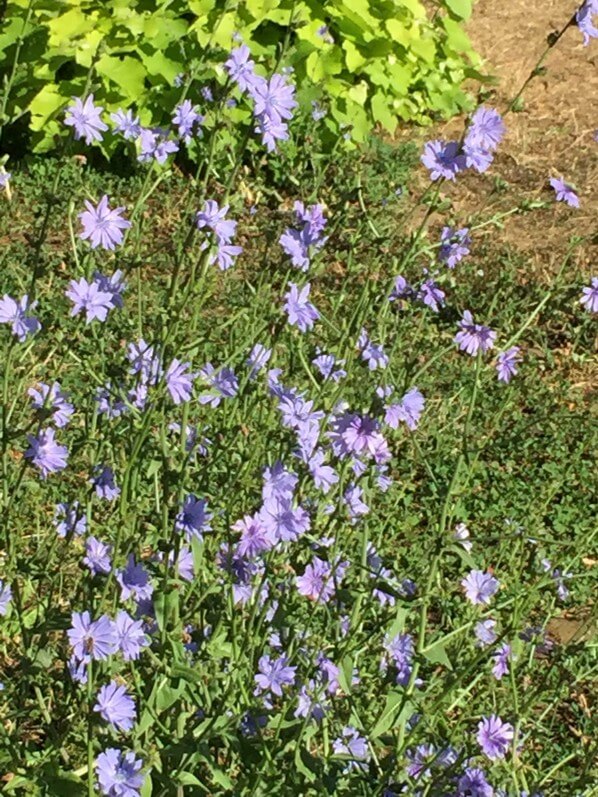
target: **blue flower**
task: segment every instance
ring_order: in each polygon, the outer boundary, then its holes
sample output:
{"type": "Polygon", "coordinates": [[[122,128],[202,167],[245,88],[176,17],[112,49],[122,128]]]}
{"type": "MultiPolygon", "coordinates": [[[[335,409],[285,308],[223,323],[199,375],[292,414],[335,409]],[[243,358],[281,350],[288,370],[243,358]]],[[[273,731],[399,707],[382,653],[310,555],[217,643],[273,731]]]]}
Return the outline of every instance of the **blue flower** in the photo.
{"type": "Polygon", "coordinates": [[[580,205],[579,199],[573,187],[560,178],[551,178],[549,182],[556,194],[556,201],[560,201],[564,202],[570,206],[578,209],[580,205]]]}
{"type": "Polygon", "coordinates": [[[297,326],[301,332],[305,332],[313,327],[315,321],[319,319],[320,315],[316,308],[309,300],[309,296],[311,287],[309,283],[300,288],[294,283],[289,282],[289,290],[285,296],[286,301],[284,305],[284,309],[287,314],[289,324],[297,326]]]}
{"type": "Polygon", "coordinates": [[[136,711],[135,702],[128,694],[125,686],[119,685],[116,681],[112,680],[109,684],[102,686],[97,695],[97,701],[94,707],[94,711],[98,712],[103,719],[118,730],[125,731],[130,731],[133,727],[135,720],[136,711]]]}
{"type": "Polygon", "coordinates": [[[3,616],[7,614],[9,604],[12,599],[12,591],[10,586],[6,584],[0,579],[0,616],[3,616]]]}
{"type": "Polygon", "coordinates": [[[116,579],[121,587],[121,600],[126,600],[132,596],[136,601],[149,599],[153,592],[153,586],[150,580],[149,575],[144,567],[141,563],[136,563],[135,558],[133,554],[129,554],[126,566],[116,572],[116,579]]]}
{"type": "Polygon", "coordinates": [[[35,309],[37,302],[29,303],[28,295],[24,295],[18,302],[11,297],[5,294],[0,301],[0,323],[4,323],[11,324],[12,333],[17,337],[20,342],[24,342],[28,337],[38,332],[41,328],[41,324],[35,317],[28,315],[29,311],[35,309]]]}
{"type": "Polygon", "coordinates": [[[430,178],[433,182],[441,178],[454,180],[457,174],[465,168],[466,164],[465,156],[461,152],[459,143],[452,141],[447,143],[439,140],[436,140],[426,143],[420,162],[430,170],[430,178]]]}
{"type": "Polygon", "coordinates": [[[65,120],[65,124],[74,128],[76,140],[84,137],[86,144],[90,145],[95,141],[102,141],[103,138],[102,133],[109,128],[102,120],[101,115],[103,107],[94,105],[94,97],[91,93],[84,102],[79,98],[73,98],[74,102],[67,109],[67,114],[65,120]]]}
{"type": "Polygon", "coordinates": [[[68,456],[68,449],[64,446],[58,444],[55,440],[55,432],[51,427],[40,431],[37,436],[31,435],[27,436],[30,446],[25,452],[25,457],[29,459],[41,472],[42,478],[45,479],[49,474],[60,471],[66,468],[68,456]]]}
{"type": "Polygon", "coordinates": [[[64,294],[70,299],[73,304],[70,314],[72,316],[78,315],[80,312],[85,311],[87,324],[96,319],[103,323],[106,320],[108,312],[113,308],[113,298],[112,293],[101,290],[98,281],[88,282],[84,277],[77,281],[73,280],[69,283],[69,288],[64,294]]]}
{"type": "Polygon", "coordinates": [[[275,695],[282,696],[282,691],[285,686],[294,684],[295,679],[296,667],[289,665],[287,657],[283,655],[277,659],[271,659],[268,655],[264,655],[259,660],[258,664],[259,672],[255,676],[255,681],[258,692],[271,692],[275,695]]]}
{"type": "Polygon", "coordinates": [[[108,748],[97,757],[95,765],[100,791],[106,797],[138,797],[140,790],[144,783],[145,777],[140,771],[143,765],[142,761],[136,758],[134,752],[124,752],[116,748],[108,748]]]}

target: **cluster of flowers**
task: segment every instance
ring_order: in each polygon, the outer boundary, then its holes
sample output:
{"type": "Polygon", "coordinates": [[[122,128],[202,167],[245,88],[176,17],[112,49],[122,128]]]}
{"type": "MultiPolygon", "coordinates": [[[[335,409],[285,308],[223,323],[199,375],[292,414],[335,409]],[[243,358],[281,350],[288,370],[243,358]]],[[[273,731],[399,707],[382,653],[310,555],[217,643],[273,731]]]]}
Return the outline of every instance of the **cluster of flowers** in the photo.
{"type": "Polygon", "coordinates": [[[323,246],[327,239],[323,234],[327,221],[324,215],[324,207],[318,204],[305,207],[301,201],[295,201],[294,208],[297,223],[301,225],[300,229],[287,228],[278,241],[285,252],[291,259],[292,265],[304,272],[308,270],[312,254],[323,246]]]}
{"type": "MultiPolygon", "coordinates": [[[[138,160],[143,163],[154,159],[161,164],[165,163],[169,155],[179,151],[179,144],[170,137],[170,131],[162,128],[143,128],[138,119],[129,108],[126,112],[120,109],[110,115],[114,132],[123,136],[125,140],[136,142],[139,149],[138,160]]],[[[66,109],[65,124],[72,127],[76,140],[83,139],[89,145],[103,140],[103,133],[109,130],[109,126],[102,120],[103,107],[94,104],[94,95],[91,94],[85,98],[73,98],[73,103],[66,109]]],[[[174,110],[173,121],[179,128],[179,137],[188,144],[194,122],[200,124],[203,119],[192,107],[190,102],[186,100],[174,110]]]]}
{"type": "MultiPolygon", "coordinates": [[[[442,179],[454,181],[459,173],[468,168],[472,168],[479,173],[485,172],[492,163],[495,152],[505,133],[505,125],[499,113],[496,110],[480,106],[473,115],[463,142],[435,140],[426,143],[421,159],[422,163],[429,169],[431,180],[436,181],[442,179]]],[[[579,207],[579,198],[574,188],[562,179],[552,177],[549,181],[555,192],[557,201],[562,201],[575,208],[579,207]]]]}
{"type": "MultiPolygon", "coordinates": [[[[73,652],[68,666],[74,679],[80,683],[87,683],[87,668],[93,660],[101,662],[118,653],[127,661],[139,659],[142,650],[151,643],[143,629],[142,621],[133,619],[127,611],[119,610],[114,621],[104,614],[93,622],[88,611],[72,614],[72,627],[66,632],[73,652]]],[[[126,752],[118,748],[109,747],[96,757],[96,772],[100,789],[104,795],[136,795],[146,779],[141,770],[144,763],[131,752],[126,752]]],[[[134,727],[137,706],[124,685],[112,680],[100,688],[97,694],[94,709],[104,721],[118,731],[128,732],[134,727]]]]}
{"type": "MultiPolygon", "coordinates": [[[[253,102],[253,110],[256,126],[254,131],[262,136],[262,142],[270,153],[277,148],[277,142],[288,139],[288,122],[292,117],[297,104],[294,98],[295,89],[284,74],[275,73],[268,80],[255,72],[255,64],[247,45],[241,45],[232,51],[225,65],[230,78],[243,93],[247,93],[253,102]]],[[[138,161],[143,162],[156,161],[161,164],[165,163],[169,155],[176,153],[180,149],[177,140],[189,145],[194,136],[201,137],[203,133],[202,126],[206,119],[189,99],[185,99],[173,110],[172,123],[177,127],[175,132],[159,127],[143,127],[131,109],[125,111],[120,109],[110,115],[114,133],[122,135],[125,140],[136,142],[138,147],[138,161]]],[[[93,95],[83,98],[73,98],[73,103],[67,108],[65,124],[74,128],[75,139],[84,139],[88,145],[103,141],[103,134],[110,129],[102,117],[103,107],[95,104],[93,95]]],[[[213,96],[209,87],[203,87],[202,96],[207,102],[212,101],[213,96]]],[[[314,119],[322,118],[322,110],[316,105],[313,110],[314,119]]],[[[233,107],[236,103],[235,98],[229,98],[226,104],[233,107]]],[[[11,174],[2,174],[3,182],[7,181],[11,174]]]]}
{"type": "MultiPolygon", "coordinates": [[[[215,245],[215,251],[210,258],[210,264],[216,262],[221,271],[227,270],[234,264],[234,260],[242,251],[242,247],[232,244],[232,239],[236,231],[237,221],[225,219],[229,209],[228,204],[220,208],[215,200],[209,200],[204,203],[204,208],[196,214],[196,224],[198,229],[205,229],[212,237],[211,243],[215,245]]],[[[203,247],[209,247],[209,242],[205,241],[203,247]]]]}
{"type": "Polygon", "coordinates": [[[255,132],[261,134],[263,143],[269,152],[274,152],[278,141],[288,140],[288,121],[292,118],[293,112],[297,105],[294,86],[288,82],[286,75],[275,73],[268,79],[261,76],[255,72],[255,65],[249,49],[246,45],[241,45],[233,50],[225,65],[228,75],[242,93],[247,93],[253,102],[253,112],[256,122],[255,132]]]}
{"type": "Polygon", "coordinates": [[[424,165],[429,169],[432,181],[443,179],[454,180],[457,174],[467,168],[472,168],[479,173],[486,172],[493,160],[493,154],[503,138],[505,131],[504,123],[500,115],[494,110],[481,106],[474,114],[462,144],[456,141],[445,142],[438,140],[430,141],[425,145],[421,160],[424,165]]]}

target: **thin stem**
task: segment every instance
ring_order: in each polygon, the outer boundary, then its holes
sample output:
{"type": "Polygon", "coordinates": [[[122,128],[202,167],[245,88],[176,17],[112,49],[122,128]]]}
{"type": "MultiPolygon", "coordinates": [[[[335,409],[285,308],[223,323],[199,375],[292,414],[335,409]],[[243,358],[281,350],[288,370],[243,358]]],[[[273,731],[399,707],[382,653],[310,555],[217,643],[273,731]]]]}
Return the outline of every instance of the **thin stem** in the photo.
{"type": "Polygon", "coordinates": [[[94,797],[95,792],[94,783],[94,762],[93,739],[93,715],[92,711],[93,693],[93,677],[94,673],[93,660],[90,659],[87,671],[87,765],[88,769],[87,774],[88,797],[94,797]]]}

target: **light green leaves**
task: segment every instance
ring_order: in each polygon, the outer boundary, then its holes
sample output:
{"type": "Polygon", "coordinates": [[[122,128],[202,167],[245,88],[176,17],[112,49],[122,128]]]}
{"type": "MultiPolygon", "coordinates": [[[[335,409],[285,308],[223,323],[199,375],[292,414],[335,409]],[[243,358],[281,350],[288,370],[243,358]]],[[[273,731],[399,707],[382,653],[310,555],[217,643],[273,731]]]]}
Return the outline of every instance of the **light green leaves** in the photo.
{"type": "MultiPolygon", "coordinates": [[[[189,74],[191,64],[201,64],[199,80],[214,79],[234,44],[233,34],[240,34],[264,74],[277,63],[291,18],[295,30],[282,62],[291,64],[304,111],[310,111],[310,90],[332,109],[326,124],[334,133],[350,127],[352,141],[363,141],[374,125],[393,132],[399,119],[424,120],[429,111],[448,115],[468,106],[468,99],[461,87],[468,69],[478,65],[462,23],[471,16],[472,0],[443,0],[442,10],[431,19],[421,0],[335,0],[325,4],[300,0],[292,4],[283,0],[254,0],[232,5],[224,0],[191,0],[185,3],[156,0],[150,6],[118,0],[72,0],[60,4],[53,0],[36,0],[34,13],[24,27],[24,2],[9,2],[0,39],[0,69],[9,72],[19,36],[28,36],[29,46],[21,49],[21,64],[27,62],[27,52],[36,51],[30,68],[17,71],[7,105],[8,121],[30,110],[34,149],[47,151],[55,145],[55,135],[67,132],[51,120],[66,98],[82,92],[88,83],[83,70],[93,69],[91,82],[96,100],[109,111],[133,105],[146,124],[163,124],[171,115],[175,97],[171,89],[178,74],[189,74]]],[[[112,144],[102,144],[108,156],[112,144]]]]}
{"type": "Polygon", "coordinates": [[[96,63],[97,72],[111,82],[116,84],[122,91],[125,96],[134,99],[140,98],[144,90],[144,79],[146,75],[146,71],[143,65],[138,59],[128,56],[121,57],[115,56],[103,55],[96,63]]]}

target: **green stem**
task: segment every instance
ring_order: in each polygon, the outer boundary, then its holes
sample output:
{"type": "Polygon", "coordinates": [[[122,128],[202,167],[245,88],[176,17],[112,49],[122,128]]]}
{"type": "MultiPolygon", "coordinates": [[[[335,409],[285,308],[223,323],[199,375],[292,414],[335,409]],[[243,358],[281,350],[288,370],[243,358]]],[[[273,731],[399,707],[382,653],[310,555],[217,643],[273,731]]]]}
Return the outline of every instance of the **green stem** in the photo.
{"type": "Polygon", "coordinates": [[[10,94],[15,77],[21,49],[25,36],[25,32],[29,24],[33,8],[33,0],[29,0],[26,15],[24,19],[22,28],[16,43],[15,53],[10,74],[5,84],[5,89],[3,94],[2,105],[0,109],[0,141],[2,136],[6,117],[6,110],[10,94]]]}
{"type": "Polygon", "coordinates": [[[92,711],[93,693],[93,660],[90,659],[88,666],[87,677],[87,765],[88,769],[87,774],[88,797],[94,797],[95,790],[94,785],[94,762],[93,739],[93,715],[92,711]]]}

